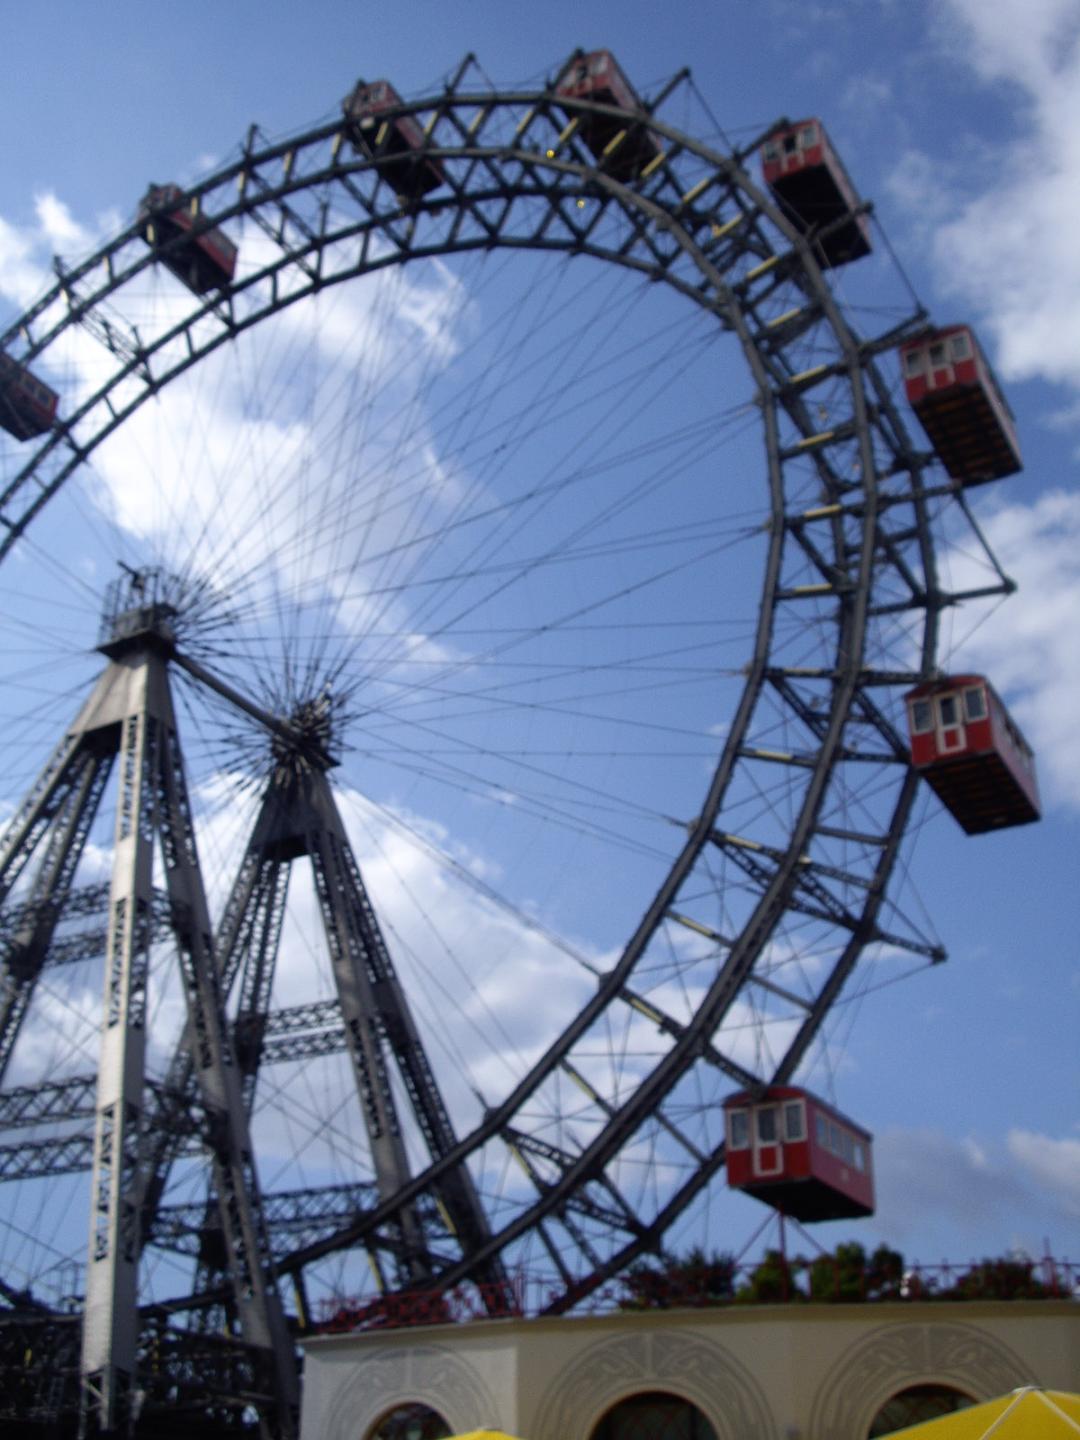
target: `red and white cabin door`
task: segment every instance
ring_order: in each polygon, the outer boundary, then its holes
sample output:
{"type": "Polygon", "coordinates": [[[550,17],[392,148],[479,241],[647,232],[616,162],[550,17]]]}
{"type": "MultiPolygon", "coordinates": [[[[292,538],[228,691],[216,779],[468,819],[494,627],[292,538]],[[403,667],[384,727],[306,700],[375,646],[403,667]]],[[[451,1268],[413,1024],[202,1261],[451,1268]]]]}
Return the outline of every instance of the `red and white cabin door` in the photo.
{"type": "Polygon", "coordinates": [[[966,745],[966,736],[961,705],[961,698],[959,694],[947,694],[935,698],[935,715],[937,734],[937,753],[941,755],[955,753],[964,749],[966,745]]]}
{"type": "Polygon", "coordinates": [[[779,1107],[774,1104],[757,1107],[754,1113],[753,1140],[753,1174],[756,1179],[780,1174],[783,1159],[779,1123],[779,1107]]]}

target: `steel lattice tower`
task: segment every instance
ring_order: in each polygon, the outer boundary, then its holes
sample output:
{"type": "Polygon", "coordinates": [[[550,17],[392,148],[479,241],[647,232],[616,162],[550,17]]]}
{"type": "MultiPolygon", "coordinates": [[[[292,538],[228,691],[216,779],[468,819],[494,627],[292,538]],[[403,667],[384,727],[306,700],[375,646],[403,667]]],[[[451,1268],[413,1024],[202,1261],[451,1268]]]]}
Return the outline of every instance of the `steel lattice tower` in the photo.
{"type": "MultiPolygon", "coordinates": [[[[8,830],[0,860],[0,896],[25,875],[33,877],[4,963],[0,1074],[10,1058],[112,769],[118,772],[115,828],[107,911],[105,985],[90,1167],[91,1214],[80,1365],[82,1429],[90,1433],[126,1433],[140,1406],[138,1272],[143,1243],[161,1222],[160,1203],[171,1164],[196,1142],[210,1165],[212,1202],[188,1222],[199,1233],[197,1293],[205,1292],[235,1341],[233,1363],[269,1434],[296,1433],[298,1393],[295,1351],[282,1305],[250,1133],[252,1100],[269,1019],[270,996],[290,866],[300,856],[310,858],[337,994],[332,1012],[343,1032],[369,1142],[376,1200],[389,1203],[410,1181],[403,1125],[389,1075],[395,1065],[432,1160],[448,1157],[457,1142],[326,778],[332,765],[329,696],[305,703],[287,720],[271,717],[180,652],[167,577],[141,571],[115,587],[102,654],[110,661],[8,830]],[[273,736],[269,777],[215,941],[196,846],[168,674],[177,664],[263,722],[273,736]],[[161,1087],[147,1088],[148,974],[151,949],[165,933],[176,943],[187,1024],[161,1087]],[[165,883],[161,904],[152,885],[156,849],[165,883]],[[226,1021],[226,1001],[239,984],[236,1020],[226,1021]]],[[[432,1250],[426,1216],[414,1202],[398,1206],[368,1251],[385,1285],[436,1285],[441,1262],[432,1250]]],[[[436,1196],[444,1224],[466,1253],[483,1246],[488,1230],[471,1178],[462,1164],[445,1171],[436,1196]]],[[[503,1284],[498,1261],[477,1265],[477,1279],[503,1284]]],[[[72,1120],[87,1097],[68,1086],[72,1120]]],[[[38,1095],[62,1119],[65,1097],[38,1095]]]]}

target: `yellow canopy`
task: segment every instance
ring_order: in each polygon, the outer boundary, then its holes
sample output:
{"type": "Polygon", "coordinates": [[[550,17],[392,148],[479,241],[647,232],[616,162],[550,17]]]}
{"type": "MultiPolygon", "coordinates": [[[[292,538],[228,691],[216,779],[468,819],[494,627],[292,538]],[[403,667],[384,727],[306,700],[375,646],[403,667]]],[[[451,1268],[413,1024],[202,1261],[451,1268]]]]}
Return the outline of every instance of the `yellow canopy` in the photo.
{"type": "Polygon", "coordinates": [[[1080,1395],[1025,1387],[990,1401],[895,1432],[888,1440],[1076,1440],[1080,1435],[1080,1395]]]}
{"type": "Polygon", "coordinates": [[[487,1429],[483,1429],[464,1433],[449,1437],[449,1440],[516,1440],[516,1437],[510,1436],[504,1432],[487,1429]]]}

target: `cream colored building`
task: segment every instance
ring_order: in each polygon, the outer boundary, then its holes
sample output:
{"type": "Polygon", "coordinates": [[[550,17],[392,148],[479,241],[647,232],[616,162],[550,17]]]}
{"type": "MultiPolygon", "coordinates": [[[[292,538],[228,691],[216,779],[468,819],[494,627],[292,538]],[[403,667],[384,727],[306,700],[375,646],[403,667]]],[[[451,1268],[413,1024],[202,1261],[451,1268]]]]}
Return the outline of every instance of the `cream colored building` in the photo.
{"type": "Polygon", "coordinates": [[[594,1317],[496,1321],[316,1338],[307,1343],[301,1440],[367,1440],[428,1435],[399,1419],[428,1406],[455,1432],[491,1426],[531,1440],[612,1440],[620,1435],[662,1433],[721,1440],[866,1440],[884,1405],[898,1395],[936,1387],[978,1401],[1026,1384],[1066,1390],[1080,1388],[1080,1304],[1066,1301],[916,1302],[834,1305],[736,1306],[713,1309],[611,1314],[594,1317]],[[626,1415],[628,1397],[661,1393],[690,1403],[685,1413],[704,1416],[667,1431],[615,1426],[612,1415],[626,1415]]]}

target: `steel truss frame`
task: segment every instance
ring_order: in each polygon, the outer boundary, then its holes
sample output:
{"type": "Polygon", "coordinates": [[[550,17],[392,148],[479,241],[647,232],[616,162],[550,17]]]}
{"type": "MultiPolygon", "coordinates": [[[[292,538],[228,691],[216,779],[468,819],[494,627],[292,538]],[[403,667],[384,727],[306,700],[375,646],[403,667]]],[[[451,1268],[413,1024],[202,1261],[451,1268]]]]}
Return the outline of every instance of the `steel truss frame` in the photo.
{"type": "MultiPolygon", "coordinates": [[[[575,121],[595,111],[633,128],[642,117],[536,90],[497,93],[467,87],[467,62],[442,93],[401,105],[419,124],[447,185],[416,201],[396,196],[381,174],[389,155],[356,156],[341,121],[268,145],[253,130],[241,158],[190,189],[183,199],[208,227],[253,220],[274,244],[275,258],[219,295],[190,297],[182,319],[139,330],[123,316],[124,292],[154,260],[134,224],[81,265],[58,268],[58,283],[0,339],[4,349],[32,367],[75,325],[90,331],[112,362],[109,377],[65,414],[0,494],[0,559],[99,444],[171,381],[243,331],[326,287],[428,256],[506,248],[590,256],[670,286],[732,333],[746,360],[763,433],[768,520],[758,623],[742,692],[716,770],[666,877],[595,995],[528,1073],[466,1137],[454,1138],[407,1022],[381,1035],[403,1072],[433,1158],[410,1177],[379,1101],[381,1050],[363,1030],[372,1017],[370,985],[387,981],[389,960],[319,766],[271,785],[218,938],[225,990],[242,970],[242,1024],[214,1044],[235,1046],[237,1086],[210,1099],[241,1137],[257,1066],[282,1058],[346,1049],[374,1136],[376,1185],[363,1194],[325,1198],[315,1235],[303,1228],[308,1199],[280,1200],[283,1225],[271,1249],[278,1273],[298,1278],[318,1258],[357,1244],[392,1257],[398,1281],[434,1273],[440,1286],[496,1277],[521,1236],[537,1235],[557,1278],[548,1309],[563,1312],[649,1249],[724,1164],[723,1141],[698,1146],[665,1107],[700,1068],[755,1086],[792,1078],[868,944],[886,944],[936,962],[943,953],[899,914],[886,921],[886,893],[916,792],[906,747],[876,697],[934,671],[941,610],[964,599],[1008,590],[1006,576],[964,595],[943,591],[935,567],[931,511],[959,493],[926,472],[933,459],[913,446],[876,357],[926,323],[921,310],[880,336],[857,336],[836,302],[813,249],[742,168],[758,143],[729,155],[680,133],[652,109],[647,120],[663,151],[632,183],[614,179],[580,144],[575,121]],[[338,1002],[269,1013],[266,979],[280,904],[277,845],[311,857],[340,981],[338,1002]],[[630,1008],[656,1026],[667,1046],[635,1090],[614,1102],[590,1084],[576,1055],[582,1041],[609,1011],[630,1008]],[[715,977],[687,1024],[635,991],[634,972],[660,936],[690,929],[715,955],[715,977]],[[618,1159],[650,1121],[693,1161],[693,1170],[650,1215],[638,1215],[617,1186],[618,1159]],[[751,1069],[713,1041],[731,1007],[751,991],[798,1018],[793,1038],[768,1072],[751,1069]],[[722,828],[723,801],[737,777],[788,767],[796,800],[786,835],[731,834],[722,828]],[[770,975],[769,945],[782,918],[794,910],[835,935],[834,960],[809,997],[794,995],[770,975]],[[532,1136],[522,1114],[545,1085],[565,1079],[586,1095],[596,1121],[586,1144],[568,1150],[532,1136]],[[494,1141],[519,1162],[531,1191],[511,1219],[487,1226],[467,1168],[494,1141]],[[858,825],[837,820],[833,802],[851,775],[870,766],[883,775],[891,799],[858,825]],[[818,617],[830,652],[808,667],[784,651],[785,617],[794,613],[818,617]],[[908,668],[882,668],[878,638],[895,616],[909,617],[915,641],[908,668]],[[746,901],[737,934],[716,927],[716,894],[737,882],[746,901]],[[455,1258],[433,1252],[430,1215],[438,1205],[451,1213],[460,1240],[455,1258]],[[780,750],[770,739],[775,715],[799,742],[780,750]],[[292,816],[286,841],[268,816],[280,804],[292,816]]],[[[5,1024],[17,1028],[21,977],[40,965],[72,872],[65,867],[102,766],[71,768],[82,739],[68,737],[4,846],[20,863],[47,821],[69,839],[50,841],[51,872],[5,933],[5,1024]]],[[[193,851],[175,740],[161,710],[156,802],[176,856],[193,851]]],[[[190,1236],[198,1218],[159,1206],[167,1154],[157,1154],[138,1198],[143,1235],[190,1236]]],[[[250,1254],[268,1274],[271,1243],[263,1232],[228,1256],[229,1286],[210,1274],[193,1306],[239,1302],[250,1254]]],[[[270,1228],[274,1206],[258,1206],[254,1176],[223,1157],[217,1192],[270,1228]]],[[[205,1118],[191,1118],[193,1067],[184,1052],[159,1093],[206,1140],[205,1118]]],[[[87,1079],[62,1095],[0,1093],[0,1114],[64,1105],[78,1093],[85,1114],[87,1079]]],[[[184,927],[194,1006],[198,975],[213,976],[208,925],[184,927]]],[[[54,1152],[0,1151],[0,1166],[77,1164],[70,1136],[54,1152]]],[[[265,1288],[259,1345],[282,1333],[272,1287],[265,1288]]],[[[172,913],[202,903],[191,864],[172,913]]],[[[154,896],[132,871],[131,892],[146,926],[154,896]]],[[[142,984],[137,973],[120,982],[131,1004],[142,984]]],[[[407,1018],[403,996],[389,1012],[407,1018]]]]}
{"type": "MultiPolygon", "coordinates": [[[[137,1314],[140,1203],[148,1129],[144,1115],[147,972],[154,906],[151,880],[155,840],[160,846],[193,1048],[201,1137],[220,1198],[220,1228],[240,1329],[257,1365],[283,1433],[293,1430],[298,1398],[288,1333],[273,1274],[247,1127],[223,1008],[167,676],[168,635],[151,628],[106,647],[111,662],[16,818],[0,856],[0,885],[9,888],[42,843],[44,851],[26,909],[35,919],[17,929],[3,975],[19,1018],[24,1014],[113,761],[119,758],[119,786],[106,944],[106,981],[100,1063],[95,1086],[90,1231],[82,1344],[82,1407],[91,1432],[123,1430],[132,1422],[139,1333],[137,1314]]],[[[82,1081],[53,1088],[66,1098],[66,1114],[87,1095],[82,1081]]]]}

